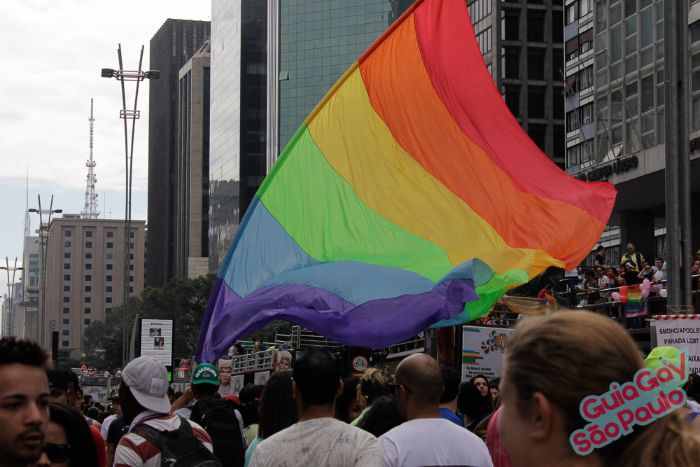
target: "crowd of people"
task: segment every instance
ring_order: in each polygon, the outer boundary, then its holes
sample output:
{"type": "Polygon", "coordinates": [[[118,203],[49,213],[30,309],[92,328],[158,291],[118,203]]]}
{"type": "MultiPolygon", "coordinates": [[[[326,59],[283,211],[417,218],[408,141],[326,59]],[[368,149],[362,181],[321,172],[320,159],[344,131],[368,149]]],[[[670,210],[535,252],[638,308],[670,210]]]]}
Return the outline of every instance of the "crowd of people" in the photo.
{"type": "Polygon", "coordinates": [[[681,408],[653,422],[636,426],[632,432],[583,456],[574,452],[569,436],[587,425],[579,410],[582,400],[630,381],[655,358],[659,361],[673,360],[672,351],[649,356],[645,362],[632,339],[620,325],[600,315],[585,311],[569,311],[534,317],[520,322],[508,342],[501,380],[490,381],[480,374],[463,383],[458,371],[421,352],[404,358],[392,373],[369,367],[360,378],[342,379],[339,362],[325,350],[304,351],[289,367],[274,371],[264,385],[247,384],[238,394],[221,394],[221,383],[226,380],[227,367],[203,363],[194,368],[190,385],[177,399],[169,388],[167,370],[160,362],[148,357],[135,358],[121,371],[122,381],[111,409],[100,411],[96,405],[81,398],[78,380],[72,372],[48,368],[46,354],[34,343],[9,337],[0,339],[0,466],[156,466],[161,465],[256,466],[531,466],[695,466],[700,458],[700,405],[693,401],[700,395],[700,376],[692,375],[684,386],[689,401],[681,408]]]}
{"type": "MultiPolygon", "coordinates": [[[[618,264],[613,264],[607,259],[606,250],[603,245],[599,245],[596,250],[592,266],[588,267],[580,267],[574,270],[567,272],[565,280],[568,284],[569,298],[568,303],[570,307],[582,307],[613,302],[615,301],[614,293],[624,287],[637,286],[645,282],[650,285],[650,296],[666,296],[667,278],[667,263],[663,256],[647,259],[642,253],[638,251],[633,243],[627,243],[626,252],[622,255],[618,264]]],[[[694,289],[700,288],[700,249],[691,260],[692,285],[694,289]]]]}

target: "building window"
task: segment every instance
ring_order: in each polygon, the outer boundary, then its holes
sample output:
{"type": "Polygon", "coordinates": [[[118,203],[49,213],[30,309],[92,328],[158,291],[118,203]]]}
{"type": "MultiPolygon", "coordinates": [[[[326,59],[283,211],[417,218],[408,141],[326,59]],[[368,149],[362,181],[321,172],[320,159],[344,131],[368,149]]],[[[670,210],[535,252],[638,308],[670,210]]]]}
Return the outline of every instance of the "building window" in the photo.
{"type": "Polygon", "coordinates": [[[84,287],[84,291],[87,292],[91,292],[91,286],[87,285],[84,287]]]}
{"type": "Polygon", "coordinates": [[[107,242],[106,244],[106,248],[110,249],[113,248],[113,242],[107,242]]]}
{"type": "Polygon", "coordinates": [[[546,149],[547,124],[536,124],[530,123],[528,126],[528,134],[531,138],[534,143],[544,152],[546,149]]]}
{"type": "Polygon", "coordinates": [[[91,270],[92,268],[92,264],[90,263],[86,263],[85,265],[85,269],[87,270],[91,270]]]}
{"type": "Polygon", "coordinates": [[[85,233],[85,236],[88,237],[92,237],[93,232],[91,230],[87,230],[85,233]]]}
{"type": "Polygon", "coordinates": [[[112,286],[107,286],[106,289],[106,293],[111,293],[112,291],[112,286]]]}
{"type": "Polygon", "coordinates": [[[63,308],[63,312],[64,314],[68,314],[70,313],[70,309],[65,307],[63,308]]]}
{"type": "Polygon", "coordinates": [[[113,253],[106,253],[106,259],[110,260],[113,259],[113,253]]]}
{"type": "Polygon", "coordinates": [[[89,307],[85,307],[84,310],[84,314],[91,314],[91,308],[89,307]]]}
{"type": "Polygon", "coordinates": [[[108,303],[112,303],[112,297],[108,296],[105,298],[105,302],[108,303]]]}
{"type": "Polygon", "coordinates": [[[91,320],[89,319],[84,319],[84,325],[86,325],[86,326],[91,324],[91,320]]]}
{"type": "Polygon", "coordinates": [[[85,253],[85,259],[92,259],[92,253],[85,253]]]}
{"type": "Polygon", "coordinates": [[[130,231],[130,238],[133,238],[131,239],[135,238],[135,233],[134,231],[130,231]]]}
{"type": "Polygon", "coordinates": [[[130,243],[130,249],[134,249],[135,246],[134,243],[130,243]]]}
{"type": "Polygon", "coordinates": [[[105,278],[106,282],[112,282],[112,277],[111,275],[107,275],[105,278]]]}
{"type": "Polygon", "coordinates": [[[528,117],[533,118],[545,118],[545,105],[546,87],[542,86],[528,86],[528,117]]]}
{"type": "Polygon", "coordinates": [[[68,297],[63,297],[63,301],[64,303],[68,303],[70,302],[70,298],[68,297]]]}
{"type": "Polygon", "coordinates": [[[71,237],[72,233],[72,231],[70,230],[65,230],[64,232],[64,236],[67,237],[71,237]]]}
{"type": "Polygon", "coordinates": [[[64,325],[68,325],[69,324],[69,320],[68,318],[64,318],[62,321],[64,325]]]}
{"type": "Polygon", "coordinates": [[[538,48],[528,47],[527,52],[528,55],[527,60],[527,67],[528,79],[533,80],[544,80],[545,72],[545,59],[546,49],[542,48],[538,48]]]}
{"type": "Polygon", "coordinates": [[[520,10],[518,9],[504,8],[504,16],[502,21],[503,33],[503,40],[513,40],[517,41],[520,40],[519,29],[519,20],[520,10]]]}
{"type": "Polygon", "coordinates": [[[106,233],[106,237],[109,238],[113,238],[113,232],[111,231],[107,231],[106,233]]]}
{"type": "Polygon", "coordinates": [[[593,86],[593,66],[589,66],[580,71],[578,75],[579,90],[582,91],[592,86],[593,86]]]}
{"type": "Polygon", "coordinates": [[[65,347],[69,347],[69,341],[63,340],[62,342],[62,346],[65,347]]]}
{"type": "Polygon", "coordinates": [[[65,241],[64,243],[64,247],[66,248],[70,248],[71,246],[71,242],[69,241],[65,241]]]}
{"type": "Polygon", "coordinates": [[[68,275],[64,275],[64,281],[70,281],[70,277],[72,276],[68,275]]]}
{"type": "Polygon", "coordinates": [[[590,12],[592,11],[592,0],[579,0],[579,17],[582,17],[586,15],[590,12]]]}
{"type": "Polygon", "coordinates": [[[130,260],[133,260],[134,259],[134,255],[132,254],[129,255],[130,260]]]}
{"type": "Polygon", "coordinates": [[[64,263],[63,268],[69,270],[70,268],[70,263],[64,263]]]}
{"type": "Polygon", "coordinates": [[[133,282],[134,278],[133,276],[129,276],[129,281],[132,282],[133,282]]]}
{"type": "Polygon", "coordinates": [[[546,12],[541,10],[527,10],[527,40],[531,42],[544,42],[545,20],[545,16],[546,12]]]}
{"type": "Polygon", "coordinates": [[[87,282],[91,282],[91,275],[85,275],[85,281],[87,282]]]}
{"type": "Polygon", "coordinates": [[[129,270],[133,271],[134,269],[134,265],[132,264],[129,265],[129,270]]]}
{"type": "Polygon", "coordinates": [[[69,336],[69,330],[63,330],[62,333],[63,336],[69,336]]]}
{"type": "Polygon", "coordinates": [[[503,47],[503,54],[502,54],[504,78],[519,79],[519,63],[520,47],[503,47]]]}
{"type": "Polygon", "coordinates": [[[110,271],[113,270],[113,264],[108,263],[107,265],[106,263],[106,270],[110,271]]]}
{"type": "Polygon", "coordinates": [[[65,285],[63,288],[64,293],[65,292],[69,292],[70,291],[70,287],[69,285],[65,285]]]}
{"type": "Polygon", "coordinates": [[[71,257],[71,253],[69,252],[65,252],[64,255],[64,259],[70,259],[71,257]]]}
{"type": "Polygon", "coordinates": [[[135,292],[134,291],[133,287],[129,287],[129,292],[131,293],[135,292]]]}
{"type": "Polygon", "coordinates": [[[91,297],[87,296],[85,297],[84,298],[84,303],[91,303],[91,297]]]}
{"type": "Polygon", "coordinates": [[[578,19],[578,7],[577,2],[573,2],[573,3],[567,6],[566,9],[566,25],[570,24],[574,22],[578,19]]]}
{"type": "Polygon", "coordinates": [[[92,243],[93,242],[89,241],[85,243],[85,248],[92,248],[92,243]]]}

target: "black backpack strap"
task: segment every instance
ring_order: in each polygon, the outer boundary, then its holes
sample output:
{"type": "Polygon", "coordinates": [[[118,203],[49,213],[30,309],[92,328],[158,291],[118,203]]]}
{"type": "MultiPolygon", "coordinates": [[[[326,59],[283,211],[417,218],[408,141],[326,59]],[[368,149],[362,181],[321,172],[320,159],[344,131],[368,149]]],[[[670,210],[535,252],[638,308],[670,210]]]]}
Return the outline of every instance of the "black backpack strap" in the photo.
{"type": "Polygon", "coordinates": [[[169,431],[160,431],[145,423],[139,424],[131,431],[149,441],[161,451],[161,465],[176,465],[178,460],[188,456],[203,449],[209,454],[209,452],[200,442],[194,434],[190,423],[184,418],[178,415],[181,424],[177,430],[169,431]]]}

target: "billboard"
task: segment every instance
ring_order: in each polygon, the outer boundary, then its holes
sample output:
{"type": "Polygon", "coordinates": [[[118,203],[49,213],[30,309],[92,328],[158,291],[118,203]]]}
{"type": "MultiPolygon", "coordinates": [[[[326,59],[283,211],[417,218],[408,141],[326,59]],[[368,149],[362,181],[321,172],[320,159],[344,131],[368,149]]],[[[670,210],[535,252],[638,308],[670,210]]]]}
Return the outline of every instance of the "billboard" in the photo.
{"type": "Polygon", "coordinates": [[[670,319],[664,317],[674,315],[657,315],[655,320],[652,323],[652,328],[656,338],[656,346],[670,346],[675,347],[680,350],[687,350],[689,363],[688,374],[695,373],[700,373],[700,315],[677,315],[670,319]]]}
{"type": "Polygon", "coordinates": [[[463,326],[462,329],[463,334],[462,339],[462,381],[469,381],[473,376],[482,375],[486,377],[489,381],[497,377],[501,377],[502,365],[502,360],[506,342],[513,329],[507,328],[498,328],[467,326],[463,326]]]}
{"type": "Polygon", "coordinates": [[[141,319],[141,350],[140,355],[152,357],[167,366],[172,366],[173,320],[141,319]]]}

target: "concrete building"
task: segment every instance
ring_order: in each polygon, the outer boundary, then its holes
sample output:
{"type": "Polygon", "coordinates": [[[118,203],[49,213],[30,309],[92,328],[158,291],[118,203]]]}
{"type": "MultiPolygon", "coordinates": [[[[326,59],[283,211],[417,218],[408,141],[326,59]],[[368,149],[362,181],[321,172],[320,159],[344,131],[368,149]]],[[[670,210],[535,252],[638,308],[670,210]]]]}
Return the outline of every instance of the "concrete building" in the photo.
{"type": "Polygon", "coordinates": [[[209,162],[210,112],[210,50],[209,41],[206,42],[179,71],[177,154],[177,194],[175,244],[175,275],[180,278],[194,278],[208,274],[209,162]]]}
{"type": "Polygon", "coordinates": [[[175,250],[177,183],[177,136],[178,114],[179,70],[210,37],[210,22],[168,19],[150,41],[150,60],[149,69],[160,70],[160,79],[149,81],[149,141],[148,162],[149,172],[148,195],[148,233],[149,237],[148,268],[146,281],[149,286],[160,287],[174,276],[176,267],[175,250]]]}
{"type": "MultiPolygon", "coordinates": [[[[50,350],[53,332],[58,332],[58,350],[69,350],[79,355],[82,350],[82,338],[84,329],[94,321],[102,321],[111,309],[123,303],[125,278],[125,246],[125,222],[121,220],[95,219],[83,219],[65,214],[63,218],[54,219],[49,226],[47,255],[46,294],[43,347],[50,350]]],[[[129,243],[129,296],[138,296],[144,287],[143,275],[144,265],[145,221],[132,221],[129,243]]]]}
{"type": "Polygon", "coordinates": [[[34,341],[39,341],[39,303],[41,262],[40,240],[38,236],[26,236],[24,240],[22,282],[22,299],[18,304],[20,311],[23,316],[22,325],[19,331],[21,336],[34,341]]]}
{"type": "MultiPolygon", "coordinates": [[[[648,257],[662,255],[665,249],[665,193],[664,189],[665,141],[664,4],[659,0],[572,0],[566,2],[565,28],[567,96],[566,100],[567,122],[567,172],[587,181],[607,180],[617,186],[618,196],[613,215],[601,241],[611,249],[610,260],[613,265],[619,262],[622,246],[631,241],[648,257]]],[[[700,3],[691,4],[689,16],[691,67],[691,179],[696,181],[700,175],[700,50],[700,3]]],[[[692,227],[694,248],[700,247],[700,215],[695,208],[692,227]]],[[[692,205],[700,204],[700,184],[692,183],[692,205]]]]}
{"type": "Polygon", "coordinates": [[[468,7],[477,40],[489,70],[508,107],[534,142],[563,169],[565,152],[564,139],[564,90],[563,59],[563,6],[561,0],[515,1],[502,2],[491,0],[468,0],[468,7]]]}

